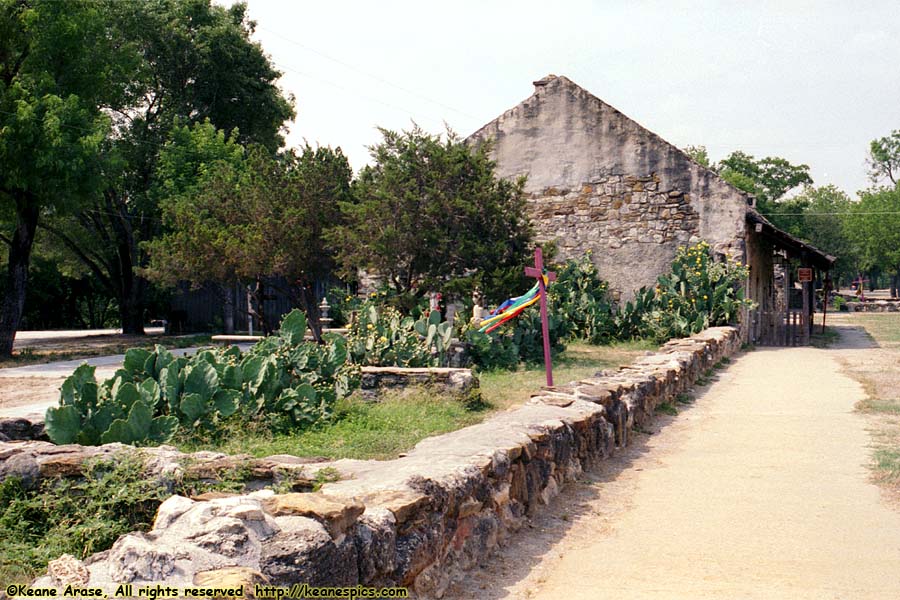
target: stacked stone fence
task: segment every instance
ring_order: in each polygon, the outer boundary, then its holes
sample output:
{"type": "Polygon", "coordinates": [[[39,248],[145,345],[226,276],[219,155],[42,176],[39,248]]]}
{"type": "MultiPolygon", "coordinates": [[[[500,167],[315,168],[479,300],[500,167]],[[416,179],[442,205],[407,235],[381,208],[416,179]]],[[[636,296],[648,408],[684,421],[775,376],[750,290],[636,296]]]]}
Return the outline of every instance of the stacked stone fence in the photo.
{"type": "Polygon", "coordinates": [[[857,301],[847,302],[846,307],[849,312],[896,312],[900,311],[900,300],[868,300],[864,302],[857,301]]]}
{"type": "MultiPolygon", "coordinates": [[[[283,586],[299,583],[321,586],[408,586],[420,597],[440,597],[451,583],[475,565],[484,564],[499,546],[557,494],[561,486],[628,443],[630,430],[644,427],[660,404],[673,401],[716,363],[738,351],[742,342],[736,327],[712,328],[690,338],[674,340],[617,371],[541,391],[518,409],[493,415],[483,423],[422,441],[404,457],[389,461],[342,460],[302,465],[293,457],[268,457],[259,471],[312,479],[316,470],[328,467],[339,472],[341,480],[325,484],[318,492],[277,494],[269,489],[227,498],[191,499],[173,495],[160,506],[152,531],[122,536],[110,550],[63,568],[52,567],[35,585],[60,585],[67,582],[61,572],[78,572],[81,584],[114,589],[115,584],[163,582],[173,586],[188,586],[202,581],[239,582],[251,587],[256,581],[283,586]]],[[[58,446],[32,441],[0,443],[0,473],[13,474],[9,461],[37,466],[37,474],[47,476],[41,452],[77,453],[81,447],[58,446]]],[[[225,458],[209,453],[193,463],[212,465],[225,458]]],[[[156,459],[158,464],[181,464],[170,460],[156,459]]],[[[156,449],[150,453],[176,452],[172,449],[156,449]]]]}

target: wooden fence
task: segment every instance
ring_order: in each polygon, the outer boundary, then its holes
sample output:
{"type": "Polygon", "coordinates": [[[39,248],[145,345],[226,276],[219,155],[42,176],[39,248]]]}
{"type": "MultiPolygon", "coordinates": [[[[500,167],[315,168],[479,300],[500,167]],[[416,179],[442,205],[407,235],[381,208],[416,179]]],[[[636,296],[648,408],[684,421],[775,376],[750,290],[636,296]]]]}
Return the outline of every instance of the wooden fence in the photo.
{"type": "Polygon", "coordinates": [[[801,309],[792,309],[786,312],[767,312],[755,311],[755,319],[753,325],[752,337],[757,345],[766,346],[804,346],[810,344],[810,329],[807,312],[801,309]]]}

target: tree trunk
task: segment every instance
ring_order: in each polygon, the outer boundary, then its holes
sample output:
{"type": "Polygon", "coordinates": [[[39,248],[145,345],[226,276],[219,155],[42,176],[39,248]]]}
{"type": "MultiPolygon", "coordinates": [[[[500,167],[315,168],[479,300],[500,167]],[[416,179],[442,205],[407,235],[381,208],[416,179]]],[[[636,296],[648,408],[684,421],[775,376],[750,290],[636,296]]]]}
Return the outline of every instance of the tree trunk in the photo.
{"type": "Polygon", "coordinates": [[[231,335],[235,333],[234,323],[235,311],[235,284],[232,282],[222,284],[221,289],[223,300],[223,318],[224,334],[231,335]]]}
{"type": "Polygon", "coordinates": [[[25,303],[28,269],[40,211],[28,196],[16,197],[16,227],[9,248],[6,293],[0,304],[0,356],[9,356],[12,352],[15,336],[20,323],[25,303]]]}
{"type": "Polygon", "coordinates": [[[291,295],[295,298],[301,309],[306,314],[308,326],[315,342],[320,344],[324,343],[322,339],[322,333],[321,316],[319,308],[318,300],[315,289],[315,284],[307,281],[298,281],[294,287],[296,293],[291,295]]]}
{"type": "Polygon", "coordinates": [[[890,280],[890,298],[898,298],[898,287],[900,287],[900,270],[898,270],[898,274],[891,275],[890,280]]]}
{"type": "Polygon", "coordinates": [[[250,302],[248,302],[248,319],[256,318],[261,330],[263,336],[271,336],[272,330],[265,313],[265,308],[264,285],[261,278],[257,277],[254,287],[250,289],[250,302]]]}
{"type": "Polygon", "coordinates": [[[108,196],[107,201],[107,209],[111,212],[116,212],[115,216],[110,215],[110,219],[115,235],[119,277],[119,298],[122,330],[123,334],[144,335],[144,320],[145,294],[147,287],[147,281],[135,273],[135,267],[139,265],[138,247],[130,217],[123,203],[114,203],[112,198],[108,196]]]}
{"type": "Polygon", "coordinates": [[[146,281],[142,278],[134,276],[125,276],[123,283],[123,289],[119,299],[122,330],[122,334],[144,335],[144,294],[146,287],[146,281]]]}
{"type": "Polygon", "coordinates": [[[222,292],[224,301],[222,304],[222,323],[225,328],[225,335],[234,335],[234,281],[222,285],[222,292]]]}

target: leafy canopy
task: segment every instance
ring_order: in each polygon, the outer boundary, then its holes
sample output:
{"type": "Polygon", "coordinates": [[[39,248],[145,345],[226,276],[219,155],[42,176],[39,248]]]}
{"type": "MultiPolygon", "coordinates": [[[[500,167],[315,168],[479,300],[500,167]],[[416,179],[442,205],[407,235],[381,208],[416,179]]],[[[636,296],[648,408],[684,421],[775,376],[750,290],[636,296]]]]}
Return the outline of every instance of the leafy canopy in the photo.
{"type": "Polygon", "coordinates": [[[772,209],[775,202],[782,198],[786,193],[800,185],[812,184],[813,180],[809,174],[809,165],[794,165],[785,159],[778,157],[767,157],[759,159],[740,151],[736,151],[718,163],[717,168],[719,175],[734,186],[755,196],[757,200],[757,205],[763,213],[772,209]]]}
{"type": "Polygon", "coordinates": [[[340,149],[304,147],[300,153],[290,152],[276,157],[260,146],[252,146],[247,150],[207,122],[177,129],[160,157],[162,212],[169,231],[146,245],[151,255],[150,267],[144,272],[154,280],[169,285],[185,279],[199,285],[205,282],[228,283],[237,280],[248,282],[259,278],[282,277],[291,282],[324,278],[334,269],[333,251],[324,236],[324,229],[340,221],[339,202],[350,200],[351,168],[340,149]]]}
{"type": "Polygon", "coordinates": [[[99,110],[122,95],[124,86],[118,80],[120,51],[110,39],[111,30],[103,15],[103,5],[87,1],[57,2],[50,0],[0,0],[0,199],[9,217],[15,212],[8,209],[15,203],[20,211],[26,203],[34,207],[74,208],[98,183],[100,145],[110,125],[110,119],[99,110]]]}
{"type": "Polygon", "coordinates": [[[874,140],[870,144],[868,161],[870,177],[874,184],[887,179],[896,186],[900,172],[900,130],[894,130],[890,135],[874,140]]]}
{"type": "Polygon", "coordinates": [[[429,134],[417,127],[400,133],[382,128],[383,141],[370,149],[374,164],[363,169],[354,185],[355,201],[341,204],[347,224],[333,231],[332,239],[337,247],[345,276],[354,277],[358,268],[374,272],[401,295],[420,296],[429,291],[441,291],[450,296],[461,296],[480,284],[489,300],[503,296],[506,281],[521,282],[521,267],[531,239],[531,229],[525,213],[524,180],[511,182],[495,177],[495,165],[489,158],[489,145],[472,149],[450,130],[443,137],[429,134]]]}
{"type": "MultiPolygon", "coordinates": [[[[122,91],[107,108],[113,119],[113,133],[106,138],[103,148],[102,192],[91,195],[89,205],[73,219],[46,223],[61,247],[84,264],[119,303],[124,332],[142,334],[145,304],[152,291],[139,273],[149,260],[141,244],[162,234],[160,201],[172,193],[165,178],[171,173],[158,173],[161,148],[170,141],[173,129],[208,121],[239,144],[259,144],[272,153],[283,144],[283,122],[293,117],[292,98],[286,98],[276,84],[279,74],[258,44],[251,39],[255,25],[248,17],[245,3],[225,8],[208,0],[148,0],[140,2],[101,0],[91,5],[104,8],[103,19],[111,31],[110,38],[123,49],[129,67],[115,72],[122,91]]],[[[195,175],[189,170],[184,173],[188,179],[195,175]]]]}
{"type": "Polygon", "coordinates": [[[900,189],[895,188],[875,188],[861,192],[859,202],[852,207],[847,225],[848,235],[859,246],[862,266],[866,269],[882,269],[893,274],[900,274],[900,189]]]}
{"type": "Polygon", "coordinates": [[[847,222],[854,204],[847,194],[832,184],[816,188],[809,186],[795,197],[779,202],[776,213],[769,215],[770,219],[787,232],[810,243],[819,249],[838,258],[833,270],[834,275],[852,277],[859,270],[857,247],[848,232],[847,222]]]}

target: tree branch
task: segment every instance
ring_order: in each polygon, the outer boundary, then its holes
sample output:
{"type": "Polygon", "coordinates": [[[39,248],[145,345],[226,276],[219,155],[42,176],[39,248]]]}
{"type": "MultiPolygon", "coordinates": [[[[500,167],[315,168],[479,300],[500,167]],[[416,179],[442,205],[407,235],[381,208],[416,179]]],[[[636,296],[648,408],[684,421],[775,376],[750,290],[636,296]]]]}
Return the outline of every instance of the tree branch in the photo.
{"type": "Polygon", "coordinates": [[[38,226],[52,234],[65,244],[67,248],[75,254],[98,278],[104,286],[115,295],[115,289],[110,279],[98,263],[93,260],[87,253],[80,248],[74,240],[60,229],[44,222],[40,222],[38,226]]]}

